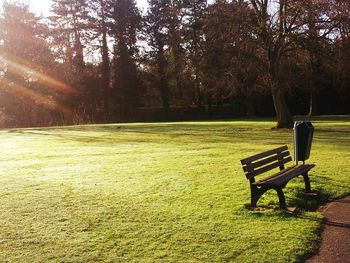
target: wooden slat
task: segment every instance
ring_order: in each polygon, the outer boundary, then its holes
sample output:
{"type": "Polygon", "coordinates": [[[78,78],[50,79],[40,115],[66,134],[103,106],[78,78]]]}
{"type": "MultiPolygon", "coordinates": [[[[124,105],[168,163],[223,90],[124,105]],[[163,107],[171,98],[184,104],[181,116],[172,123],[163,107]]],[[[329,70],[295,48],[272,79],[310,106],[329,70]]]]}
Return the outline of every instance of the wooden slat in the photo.
{"type": "Polygon", "coordinates": [[[270,156],[270,155],[286,151],[288,150],[288,147],[286,145],[278,148],[263,152],[247,158],[241,160],[241,164],[244,165],[248,164],[259,159],[270,156]]]}
{"type": "Polygon", "coordinates": [[[300,175],[301,173],[298,168],[294,167],[294,169],[290,169],[289,171],[282,173],[274,177],[267,179],[265,179],[259,182],[259,185],[280,185],[287,182],[293,178],[294,178],[300,175]]]}
{"type": "Polygon", "coordinates": [[[254,183],[252,184],[256,185],[260,185],[259,184],[267,181],[274,178],[279,176],[285,173],[286,173],[291,170],[296,169],[296,166],[298,165],[293,165],[291,166],[286,168],[286,169],[279,171],[276,173],[265,178],[254,183]]]}
{"type": "Polygon", "coordinates": [[[309,171],[311,169],[315,166],[314,164],[310,164],[308,165],[295,165],[288,168],[275,174],[257,182],[253,183],[255,185],[270,185],[277,186],[287,182],[293,178],[298,176],[305,172],[309,171]]]}
{"type": "Polygon", "coordinates": [[[249,172],[254,170],[256,168],[260,167],[277,160],[281,160],[285,157],[289,156],[290,155],[289,151],[284,152],[278,153],[277,154],[277,155],[272,156],[268,158],[264,159],[263,160],[252,163],[250,163],[243,167],[243,169],[245,172],[249,172]]]}
{"type": "Polygon", "coordinates": [[[273,169],[281,166],[293,160],[292,159],[289,155],[289,157],[282,160],[280,160],[269,165],[263,167],[259,169],[255,170],[252,171],[247,173],[246,176],[248,179],[256,176],[265,172],[269,171],[273,169]]]}

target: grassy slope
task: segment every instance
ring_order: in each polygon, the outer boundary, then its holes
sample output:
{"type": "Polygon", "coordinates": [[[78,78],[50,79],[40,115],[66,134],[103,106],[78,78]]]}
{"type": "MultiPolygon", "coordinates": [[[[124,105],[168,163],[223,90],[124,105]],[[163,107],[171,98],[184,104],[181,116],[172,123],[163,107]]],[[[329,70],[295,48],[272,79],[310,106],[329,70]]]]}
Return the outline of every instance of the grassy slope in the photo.
{"type": "MultiPolygon", "coordinates": [[[[262,212],[253,212],[246,209],[250,197],[249,186],[240,167],[239,159],[286,143],[292,149],[292,132],[288,130],[271,130],[273,122],[234,121],[226,122],[150,124],[108,125],[37,129],[21,129],[0,132],[0,262],[116,262],[120,261],[139,262],[169,261],[174,262],[293,262],[312,250],[317,242],[320,214],[313,212],[302,212],[297,216],[290,216],[272,208],[277,204],[276,192],[269,193],[258,203],[269,208],[262,212]]],[[[314,122],[316,132],[310,161],[318,164],[311,174],[312,187],[331,200],[350,193],[350,171],[349,167],[350,125],[349,119],[325,119],[314,122]]],[[[300,196],[303,186],[302,179],[295,179],[288,184],[286,191],[288,205],[296,205],[306,208],[312,206],[300,196]]]]}

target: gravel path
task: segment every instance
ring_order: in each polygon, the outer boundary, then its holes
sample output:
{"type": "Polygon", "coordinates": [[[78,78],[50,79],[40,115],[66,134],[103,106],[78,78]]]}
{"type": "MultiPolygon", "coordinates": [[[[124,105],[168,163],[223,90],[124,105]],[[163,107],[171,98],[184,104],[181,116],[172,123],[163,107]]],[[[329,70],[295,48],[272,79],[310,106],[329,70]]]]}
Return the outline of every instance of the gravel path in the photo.
{"type": "Polygon", "coordinates": [[[350,263],[350,196],[333,202],[326,205],[321,211],[324,216],[325,216],[325,220],[323,224],[322,239],[318,254],[312,257],[305,262],[310,263],[334,263],[332,262],[350,263]]]}

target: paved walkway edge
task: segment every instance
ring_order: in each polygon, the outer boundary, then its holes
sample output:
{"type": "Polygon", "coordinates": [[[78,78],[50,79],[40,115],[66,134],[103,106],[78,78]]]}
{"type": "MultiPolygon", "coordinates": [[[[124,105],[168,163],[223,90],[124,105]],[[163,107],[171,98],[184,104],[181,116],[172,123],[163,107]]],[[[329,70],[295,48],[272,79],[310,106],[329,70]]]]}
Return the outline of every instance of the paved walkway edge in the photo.
{"type": "Polygon", "coordinates": [[[322,224],[321,244],[320,245],[317,254],[305,261],[308,263],[350,263],[350,196],[346,197],[327,204],[320,209],[321,213],[324,215],[325,219],[322,224]]]}

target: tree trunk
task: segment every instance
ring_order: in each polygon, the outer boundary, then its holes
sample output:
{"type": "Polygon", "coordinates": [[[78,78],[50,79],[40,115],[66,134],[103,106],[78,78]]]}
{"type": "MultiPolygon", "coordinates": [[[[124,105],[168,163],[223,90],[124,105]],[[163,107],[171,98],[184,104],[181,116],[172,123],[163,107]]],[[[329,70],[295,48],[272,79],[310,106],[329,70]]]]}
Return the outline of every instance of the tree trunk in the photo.
{"type": "Polygon", "coordinates": [[[277,127],[275,128],[292,128],[293,126],[293,119],[291,115],[288,107],[286,103],[284,95],[283,90],[274,83],[271,88],[272,96],[277,119],[277,127]]]}
{"type": "Polygon", "coordinates": [[[102,59],[102,68],[101,72],[102,76],[103,87],[106,91],[109,90],[110,86],[110,64],[108,47],[107,40],[107,32],[106,28],[103,29],[102,38],[102,45],[101,49],[102,59]]]}
{"type": "Polygon", "coordinates": [[[318,67],[319,63],[317,60],[318,54],[317,56],[318,44],[318,37],[319,31],[316,26],[316,18],[314,6],[312,0],[308,0],[308,25],[309,29],[308,32],[309,41],[308,50],[311,58],[310,61],[309,87],[310,89],[310,98],[309,111],[308,115],[311,116],[315,115],[317,110],[316,105],[316,89],[317,87],[316,82],[316,78],[319,73],[318,67]]]}
{"type": "MultiPolygon", "coordinates": [[[[162,40],[158,37],[156,37],[156,42],[158,47],[157,58],[157,66],[159,81],[159,88],[163,107],[165,115],[165,118],[168,118],[169,114],[169,108],[170,104],[169,95],[169,88],[167,72],[167,63],[166,58],[164,52],[164,45],[162,40]]],[[[157,32],[154,33],[157,34],[157,32]]]]}
{"type": "Polygon", "coordinates": [[[195,85],[196,95],[196,99],[197,107],[200,108],[202,107],[202,96],[201,87],[198,77],[199,74],[197,68],[196,71],[196,76],[195,85]]]}
{"type": "MultiPolygon", "coordinates": [[[[317,79],[316,79],[318,74],[320,74],[319,66],[318,66],[320,62],[315,58],[315,54],[311,54],[310,72],[309,77],[309,86],[310,92],[309,111],[308,116],[313,116],[317,114],[317,79]]],[[[312,52],[314,51],[309,51],[312,52]]]]}
{"type": "Polygon", "coordinates": [[[169,93],[168,82],[162,69],[159,69],[161,75],[160,76],[160,81],[159,81],[161,97],[162,101],[163,109],[164,109],[165,117],[167,118],[169,114],[169,93]]]}
{"type": "Polygon", "coordinates": [[[245,98],[246,108],[246,116],[249,117],[255,117],[255,110],[253,98],[254,97],[250,88],[246,86],[246,94],[245,98]]]}
{"type": "Polygon", "coordinates": [[[279,63],[277,56],[269,56],[270,64],[269,72],[270,78],[270,84],[273,101],[277,119],[277,124],[276,128],[292,128],[293,126],[293,118],[286,102],[283,90],[279,82],[277,71],[277,66],[279,63]]]}
{"type": "Polygon", "coordinates": [[[176,85],[178,92],[178,100],[177,105],[182,106],[184,105],[183,93],[182,82],[180,75],[181,74],[177,69],[176,85]]]}
{"type": "Polygon", "coordinates": [[[102,44],[101,48],[102,62],[101,72],[102,78],[102,94],[103,98],[102,99],[104,108],[103,110],[106,115],[107,119],[110,120],[110,119],[113,114],[113,97],[111,85],[111,72],[109,54],[108,46],[107,41],[107,30],[104,26],[103,28],[102,37],[102,44]]]}
{"type": "Polygon", "coordinates": [[[312,83],[311,82],[310,91],[310,98],[309,111],[308,116],[315,116],[317,113],[317,101],[316,88],[314,84],[312,83]]]}

